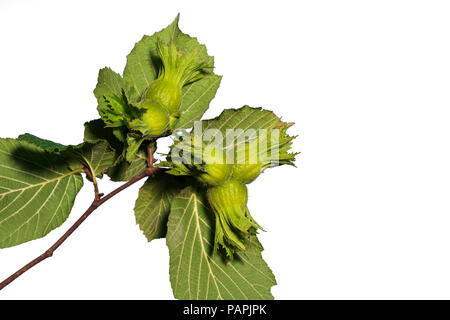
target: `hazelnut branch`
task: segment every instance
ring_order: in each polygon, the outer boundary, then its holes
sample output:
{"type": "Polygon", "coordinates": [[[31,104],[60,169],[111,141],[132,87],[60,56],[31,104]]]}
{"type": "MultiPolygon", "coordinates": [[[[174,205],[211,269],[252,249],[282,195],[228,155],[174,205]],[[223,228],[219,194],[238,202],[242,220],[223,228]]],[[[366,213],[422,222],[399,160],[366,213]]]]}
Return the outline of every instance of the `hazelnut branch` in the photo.
{"type": "MultiPolygon", "coordinates": [[[[52,256],[55,250],[59,248],[72,234],[95,210],[105,202],[133,184],[147,177],[151,177],[160,172],[165,171],[165,169],[153,166],[154,162],[152,148],[149,146],[148,161],[148,167],[141,173],[114,190],[105,196],[98,192],[98,188],[96,183],[94,183],[95,198],[92,203],[86,211],[49,249],[39,256],[24,266],[16,272],[0,283],[0,290],[4,289],[8,285],[30,269],[44,260],[52,256]]],[[[85,169],[86,174],[91,177],[90,171],[86,168],[85,169]]]]}
{"type": "Polygon", "coordinates": [[[98,184],[96,180],[97,179],[94,179],[93,175],[88,167],[83,167],[83,169],[86,174],[91,180],[93,183],[94,188],[95,200],[99,200],[104,194],[103,193],[99,193],[98,184]]]}

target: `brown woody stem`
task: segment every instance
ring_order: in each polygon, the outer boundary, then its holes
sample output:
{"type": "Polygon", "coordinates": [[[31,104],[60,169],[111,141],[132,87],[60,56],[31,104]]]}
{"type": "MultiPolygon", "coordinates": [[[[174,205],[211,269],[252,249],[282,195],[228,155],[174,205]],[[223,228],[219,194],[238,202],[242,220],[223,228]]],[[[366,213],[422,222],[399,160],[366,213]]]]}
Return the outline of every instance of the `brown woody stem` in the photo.
{"type": "Polygon", "coordinates": [[[66,232],[63,236],[58,239],[50,248],[41,255],[33,260],[13,274],[2,282],[0,284],[0,291],[24,273],[39,263],[53,255],[54,251],[60,247],[69,237],[87,218],[94,211],[101,205],[108,200],[123,190],[146,177],[150,177],[159,172],[164,171],[164,169],[153,166],[153,154],[149,152],[149,166],[141,173],[103,197],[98,192],[97,186],[94,182],[95,192],[95,199],[86,211],[66,232]]]}
{"type": "Polygon", "coordinates": [[[95,200],[99,200],[102,195],[103,197],[103,194],[99,193],[98,184],[96,180],[91,172],[89,168],[85,167],[83,169],[87,176],[92,180],[94,188],[95,200]]]}

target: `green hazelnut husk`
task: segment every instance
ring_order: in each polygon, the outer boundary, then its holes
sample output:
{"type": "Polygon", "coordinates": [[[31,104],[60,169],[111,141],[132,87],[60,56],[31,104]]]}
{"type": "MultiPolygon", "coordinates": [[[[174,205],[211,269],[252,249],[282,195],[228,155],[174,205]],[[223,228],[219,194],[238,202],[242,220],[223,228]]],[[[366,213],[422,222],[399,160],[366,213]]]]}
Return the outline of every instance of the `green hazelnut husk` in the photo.
{"type": "Polygon", "coordinates": [[[204,172],[200,173],[197,178],[202,182],[208,185],[215,186],[220,185],[224,183],[228,180],[231,175],[232,171],[232,166],[225,164],[207,164],[204,168],[204,172]]]}
{"type": "Polygon", "coordinates": [[[246,144],[244,148],[238,151],[242,151],[237,153],[237,158],[236,162],[233,166],[233,178],[234,178],[242,183],[247,184],[252,182],[259,176],[262,171],[263,167],[260,157],[258,153],[250,155],[250,152],[253,151],[249,146],[249,144],[246,144]]]}
{"type": "Polygon", "coordinates": [[[241,182],[241,183],[248,184],[254,181],[260,174],[262,169],[262,165],[260,164],[235,164],[233,167],[233,177],[237,180],[241,182]]]}
{"type": "Polygon", "coordinates": [[[209,155],[203,153],[203,158],[204,166],[201,172],[197,177],[200,181],[208,185],[212,186],[216,186],[220,185],[224,183],[231,177],[232,171],[232,165],[226,164],[226,157],[225,153],[221,152],[216,154],[215,150],[209,155]]]}
{"type": "Polygon", "coordinates": [[[246,246],[246,241],[251,234],[255,234],[257,229],[261,227],[251,217],[247,207],[248,194],[246,185],[232,178],[223,184],[208,188],[207,193],[208,201],[215,214],[216,220],[215,242],[218,247],[222,247],[227,253],[231,258],[236,248],[244,252],[246,246]]]}
{"type": "Polygon", "coordinates": [[[155,101],[167,109],[170,114],[177,112],[180,108],[182,97],[181,87],[175,82],[164,78],[158,78],[153,82],[147,90],[145,96],[146,99],[155,101]]]}
{"type": "Polygon", "coordinates": [[[138,106],[141,108],[146,110],[142,116],[142,120],[148,127],[148,131],[149,135],[156,136],[160,136],[164,134],[169,128],[169,114],[167,110],[160,104],[154,101],[150,100],[145,100],[138,106]]]}

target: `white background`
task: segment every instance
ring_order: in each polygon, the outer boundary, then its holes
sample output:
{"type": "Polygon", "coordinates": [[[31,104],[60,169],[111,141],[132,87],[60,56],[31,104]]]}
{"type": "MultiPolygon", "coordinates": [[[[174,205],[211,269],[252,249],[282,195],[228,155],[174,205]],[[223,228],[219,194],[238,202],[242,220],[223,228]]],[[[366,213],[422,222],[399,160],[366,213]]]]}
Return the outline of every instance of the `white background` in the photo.
{"type": "MultiPolygon", "coordinates": [[[[216,117],[223,109],[247,104],[271,109],[288,121],[296,121],[290,133],[299,135],[293,149],[302,152],[297,161],[298,168],[282,167],[269,170],[250,186],[249,208],[256,220],[269,231],[259,237],[265,247],[264,256],[276,275],[278,284],[272,291],[276,299],[369,299],[450,298],[450,124],[450,4],[444,1],[169,1],[35,1],[0,0],[0,137],[13,137],[28,132],[66,144],[81,143],[84,122],[97,117],[96,102],[92,92],[96,84],[98,70],[106,65],[122,73],[129,52],[143,34],[151,34],[168,25],[180,11],[182,31],[198,38],[216,58],[216,72],[225,77],[206,117],[216,117]]],[[[173,299],[168,276],[168,252],[163,239],[148,244],[135,222],[132,209],[140,183],[104,205],[49,259],[27,273],[0,293],[0,299],[21,298],[100,298],[173,299]]],[[[47,237],[17,247],[0,250],[0,278],[4,278],[45,250],[84,212],[91,200],[92,188],[87,184],[79,196],[68,222],[47,237]]],[[[100,184],[104,192],[117,186],[106,178],[100,184]]]]}

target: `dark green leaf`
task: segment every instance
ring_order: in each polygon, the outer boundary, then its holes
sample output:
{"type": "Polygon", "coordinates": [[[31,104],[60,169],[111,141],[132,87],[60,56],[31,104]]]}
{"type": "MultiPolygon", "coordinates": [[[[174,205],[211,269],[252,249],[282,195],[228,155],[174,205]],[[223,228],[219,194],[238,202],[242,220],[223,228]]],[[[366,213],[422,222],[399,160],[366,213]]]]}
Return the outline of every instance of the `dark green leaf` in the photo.
{"type": "Polygon", "coordinates": [[[145,139],[142,135],[133,133],[129,133],[127,136],[127,142],[126,157],[125,157],[128,162],[132,161],[135,155],[138,151],[145,139]]]}
{"type": "Polygon", "coordinates": [[[108,170],[107,174],[111,179],[113,181],[127,181],[139,174],[143,172],[147,165],[147,155],[146,150],[140,149],[133,157],[129,163],[122,154],[119,158],[118,158],[114,166],[108,170]]]}
{"type": "Polygon", "coordinates": [[[125,134],[126,128],[110,128],[105,126],[104,122],[100,119],[96,119],[91,121],[84,124],[85,129],[84,134],[84,141],[94,143],[104,140],[108,142],[119,154],[122,153],[124,147],[123,142],[127,139],[125,134]]]}
{"type": "Polygon", "coordinates": [[[127,107],[127,103],[122,96],[111,95],[105,95],[100,98],[97,109],[102,119],[107,127],[121,127],[127,125],[127,118],[126,113],[127,107]]]}
{"type": "Polygon", "coordinates": [[[48,140],[45,140],[30,134],[25,134],[20,136],[19,135],[19,140],[27,141],[37,146],[46,152],[57,153],[68,163],[70,169],[75,170],[83,169],[83,167],[89,168],[92,174],[97,177],[102,177],[103,173],[113,166],[113,164],[117,157],[114,151],[106,140],[95,139],[94,143],[87,141],[75,146],[71,145],[67,146],[48,140]]]}
{"type": "Polygon", "coordinates": [[[67,146],[48,140],[42,139],[38,137],[28,133],[19,136],[18,139],[24,141],[29,142],[37,146],[43,150],[50,152],[57,152],[65,149],[66,147],[67,146]]]}

